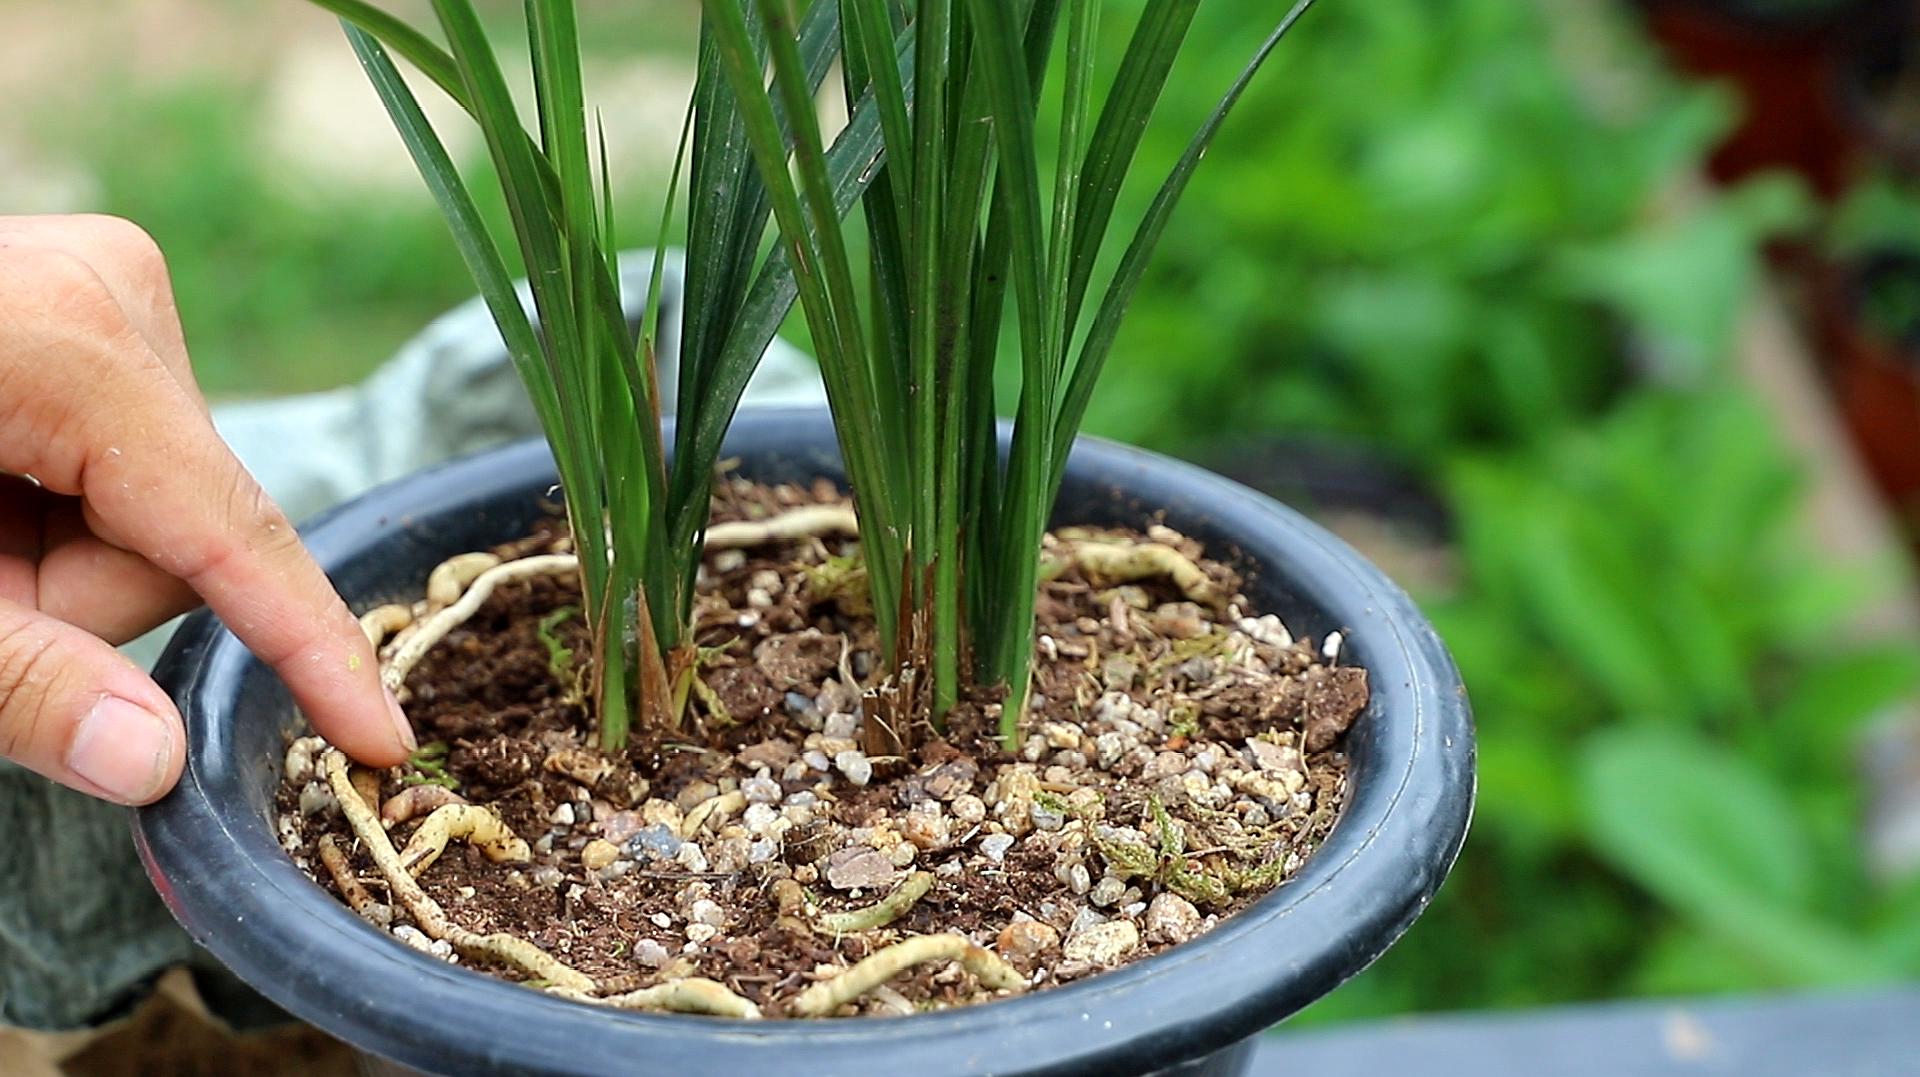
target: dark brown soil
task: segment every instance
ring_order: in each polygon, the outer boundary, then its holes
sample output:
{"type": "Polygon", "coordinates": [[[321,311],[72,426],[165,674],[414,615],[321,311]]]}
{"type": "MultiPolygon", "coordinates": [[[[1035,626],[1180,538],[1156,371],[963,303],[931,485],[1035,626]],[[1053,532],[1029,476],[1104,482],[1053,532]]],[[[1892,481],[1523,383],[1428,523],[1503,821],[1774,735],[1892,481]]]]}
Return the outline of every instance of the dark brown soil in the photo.
{"type": "MultiPolygon", "coordinates": [[[[495,863],[458,841],[419,880],[464,928],[521,935],[616,993],[691,974],[714,979],[778,1017],[800,990],[909,935],[959,932],[997,952],[1039,987],[1077,979],[1200,935],[1293,874],[1329,830],[1346,794],[1341,736],[1367,703],[1366,674],[1289,637],[1277,619],[1246,616],[1237,577],[1187,539],[1159,526],[1146,533],[1078,532],[1050,540],[1024,749],[1008,756],[993,737],[1001,702],[988,696],[963,700],[943,734],[926,728],[906,759],[869,758],[858,748],[863,697],[885,672],[849,540],[828,537],[707,555],[696,602],[701,681],[684,730],[641,730],[622,759],[599,756],[580,690],[587,641],[573,579],[505,585],[411,673],[404,700],[423,744],[444,753],[444,774],[468,801],[489,805],[534,851],[528,864],[495,863]],[[1069,552],[1083,541],[1166,544],[1196,562],[1225,602],[1210,610],[1159,577],[1117,584],[1089,578],[1069,552]],[[935,885],[904,917],[883,928],[836,936],[813,926],[817,913],[869,906],[913,871],[931,871],[935,885]],[[695,832],[680,832],[694,806],[732,792],[740,797],[695,832]],[[783,912],[774,891],[785,879],[800,884],[808,905],[783,912]]],[[[283,832],[304,866],[320,836],[333,833],[376,898],[387,888],[325,793],[290,784],[282,792],[283,832]]],[[[900,977],[844,1012],[894,1013],[992,998],[958,967],[938,963],[900,977]]],[[[831,488],[763,487],[735,481],[716,500],[715,520],[751,519],[839,497],[831,488]]],[[[431,763],[380,775],[382,801],[440,771],[431,763]]],[[[398,910],[380,906],[373,917],[414,945],[430,946],[398,910]]],[[[565,540],[546,533],[503,552],[520,557],[565,540]]],[[[400,845],[415,822],[393,829],[400,845]]]]}

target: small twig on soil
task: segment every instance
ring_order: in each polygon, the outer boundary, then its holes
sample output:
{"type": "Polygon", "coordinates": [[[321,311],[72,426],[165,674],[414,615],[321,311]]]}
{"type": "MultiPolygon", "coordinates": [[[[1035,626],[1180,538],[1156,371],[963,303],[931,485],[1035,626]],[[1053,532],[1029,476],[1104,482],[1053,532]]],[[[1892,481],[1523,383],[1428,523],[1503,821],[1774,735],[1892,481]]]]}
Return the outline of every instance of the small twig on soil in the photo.
{"type": "Polygon", "coordinates": [[[525,940],[503,933],[481,935],[451,923],[444,911],[407,872],[372,807],[359,798],[348,777],[346,757],[336,749],[328,749],[323,760],[326,777],[355,836],[363,843],[395,899],[428,937],[443,939],[466,956],[496,961],[556,985],[583,992],[593,989],[593,981],[525,940]]]}
{"type": "Polygon", "coordinates": [[[472,552],[454,556],[439,564],[429,575],[426,591],[426,599],[429,610],[436,610],[455,603],[481,574],[501,564],[501,558],[489,552],[472,552]]]}
{"type": "Polygon", "coordinates": [[[863,908],[831,913],[822,913],[817,918],[821,928],[834,935],[843,935],[885,926],[905,915],[929,890],[935,882],[935,875],[921,870],[910,875],[884,899],[863,908]]]}
{"type": "Polygon", "coordinates": [[[833,978],[813,984],[796,998],[790,1009],[796,1016],[815,1017],[828,1015],[912,967],[933,961],[956,960],[990,990],[1018,991],[1026,985],[1023,977],[1002,959],[957,933],[914,937],[878,951],[833,978]]]}
{"type": "Polygon", "coordinates": [[[388,908],[376,901],[356,876],[346,856],[340,849],[333,835],[327,833],[318,840],[316,847],[319,858],[349,907],[364,919],[381,927],[387,926],[383,920],[390,919],[391,911],[383,918],[373,910],[388,908]]]}
{"type": "Polygon", "coordinates": [[[651,987],[625,993],[600,997],[562,988],[550,988],[550,993],[576,1001],[618,1008],[660,1010],[672,1012],[701,1014],[755,1020],[762,1017],[758,1007],[717,981],[696,977],[689,977],[665,982],[651,987]]]}
{"type": "Polygon", "coordinates": [[[376,650],[392,635],[408,627],[414,620],[412,609],[404,604],[390,604],[377,607],[362,615],[359,620],[362,630],[376,650]]]}
{"type": "Polygon", "coordinates": [[[578,559],[572,555],[539,555],[500,564],[479,574],[457,601],[419,622],[396,643],[394,651],[382,668],[382,678],[388,689],[398,693],[413,668],[429,650],[449,633],[474,615],[500,583],[544,575],[562,575],[578,571],[578,559]]]}
{"type": "Polygon", "coordinates": [[[726,522],[710,526],[706,532],[705,546],[708,551],[749,548],[781,540],[830,534],[849,536],[858,536],[858,522],[852,508],[842,505],[817,505],[794,509],[763,520],[726,522]]]}
{"type": "Polygon", "coordinates": [[[400,855],[401,866],[418,877],[440,857],[448,841],[454,839],[466,840],[495,863],[505,862],[524,863],[531,859],[530,848],[490,808],[464,803],[450,804],[435,809],[414,833],[400,855]]]}
{"type": "Polygon", "coordinates": [[[1173,547],[1158,543],[1124,544],[1094,541],[1082,541],[1070,545],[1070,559],[1091,579],[1108,586],[1159,577],[1166,577],[1190,600],[1217,610],[1222,608],[1227,598],[1203,570],[1173,547]]]}
{"type": "Polygon", "coordinates": [[[708,822],[719,822],[745,809],[746,803],[744,793],[734,791],[709,798],[689,810],[683,820],[679,832],[679,837],[684,840],[692,839],[708,822]]]}

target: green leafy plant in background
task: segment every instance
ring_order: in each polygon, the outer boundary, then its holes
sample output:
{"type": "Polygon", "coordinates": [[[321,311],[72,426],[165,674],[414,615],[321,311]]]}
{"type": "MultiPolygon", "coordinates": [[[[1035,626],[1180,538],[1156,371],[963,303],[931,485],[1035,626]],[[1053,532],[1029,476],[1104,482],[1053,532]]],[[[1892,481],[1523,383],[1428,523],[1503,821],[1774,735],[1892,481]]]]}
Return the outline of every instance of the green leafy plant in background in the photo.
{"type": "Polygon", "coordinates": [[[1464,671],[1480,718],[1480,794],[1472,848],[1427,917],[1369,974],[1332,998],[1321,1018],[1414,1009],[1514,1005],[1569,999],[1873,982],[1920,971],[1912,941],[1920,922],[1914,886],[1870,876],[1857,837],[1862,808],[1852,768],[1862,726],[1920,683],[1920,660],[1906,647],[1850,643],[1838,622],[1875,588],[1872,576],[1816,564],[1800,539],[1798,479],[1765,416],[1726,385],[1706,393],[1645,392],[1530,451],[1462,456],[1445,475],[1460,528],[1461,586],[1428,606],[1464,671]]]}
{"type": "MultiPolygon", "coordinates": [[[[1722,99],[1653,72],[1644,48],[1612,21],[1579,22],[1580,5],[1545,8],[1496,0],[1381,0],[1328,6],[1288,60],[1294,76],[1253,87],[1145,282],[1116,367],[1088,413],[1089,430],[1179,452],[1217,451],[1224,431],[1276,431],[1354,439],[1416,464],[1473,445],[1506,445],[1545,435],[1602,407],[1631,380],[1623,339],[1637,335],[1681,383],[1693,383],[1726,350],[1734,316],[1757,271],[1754,241],[1791,214],[1793,197],[1772,182],[1738,199],[1668,207],[1730,117],[1722,99]],[[1618,56],[1598,79],[1583,82],[1567,72],[1574,51],[1618,56]]],[[[1232,2],[1210,7],[1194,28],[1193,55],[1220,63],[1251,5],[1232,2]]],[[[1184,112],[1198,108],[1194,89],[1177,83],[1163,107],[1184,112]]],[[[1149,134],[1148,153],[1172,152],[1149,134]]]]}

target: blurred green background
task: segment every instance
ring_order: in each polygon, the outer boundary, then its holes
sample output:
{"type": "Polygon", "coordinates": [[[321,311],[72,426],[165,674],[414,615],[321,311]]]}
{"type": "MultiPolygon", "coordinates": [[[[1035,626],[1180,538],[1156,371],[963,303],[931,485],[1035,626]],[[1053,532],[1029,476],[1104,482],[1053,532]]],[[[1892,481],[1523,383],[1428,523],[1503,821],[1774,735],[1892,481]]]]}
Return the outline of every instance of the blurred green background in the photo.
{"type": "MultiPolygon", "coordinates": [[[[1862,260],[1920,253],[1920,214],[1895,154],[1860,138],[1834,150],[1842,162],[1709,160],[1756,112],[1737,85],[1680,76],[1642,10],[1606,0],[1326,0],[1254,88],[1202,169],[1135,310],[1089,421],[1090,430],[1214,463],[1320,511],[1395,569],[1430,609],[1467,675],[1482,735],[1480,808],[1466,853],[1442,896],[1396,949],[1303,1020],[1617,997],[1863,983],[1920,975],[1920,886],[1900,856],[1871,858],[1869,796],[1860,757],[1867,727],[1913,703],[1920,666],[1902,615],[1878,633],[1858,626],[1907,592],[1910,568],[1897,544],[1843,557],[1816,540],[1823,472],[1797,450],[1742,359],[1754,310],[1768,311],[1818,393],[1793,403],[1847,430],[1848,341],[1871,338],[1895,371],[1920,336],[1920,294],[1899,274],[1874,276],[1876,300],[1822,315],[1823,288],[1862,260]]],[[[331,20],[292,0],[92,0],[88,5],[2,0],[0,210],[104,210],[140,221],[168,251],[190,344],[207,391],[225,399],[311,390],[357,381],[471,286],[331,20]]],[[[692,0],[583,1],[632,243],[648,241],[687,86],[692,0]]],[[[1250,48],[1271,3],[1208,0],[1166,113],[1197,116],[1250,48]]],[[[1741,25],[1738,4],[1662,2],[1741,25]]],[[[1170,164],[1180,145],[1149,139],[1146,172],[1170,164]]]]}

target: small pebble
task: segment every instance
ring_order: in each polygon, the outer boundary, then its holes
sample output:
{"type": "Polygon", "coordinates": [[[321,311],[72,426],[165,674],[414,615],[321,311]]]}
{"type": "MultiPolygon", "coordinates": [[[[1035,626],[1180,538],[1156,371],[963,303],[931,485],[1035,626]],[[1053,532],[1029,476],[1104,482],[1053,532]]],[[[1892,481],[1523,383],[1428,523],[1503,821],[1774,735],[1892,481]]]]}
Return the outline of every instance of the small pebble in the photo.
{"type": "Polygon", "coordinates": [[[657,912],[649,915],[649,920],[658,927],[665,928],[670,927],[673,922],[671,915],[665,912],[657,912]]]}
{"type": "Polygon", "coordinates": [[[548,888],[555,888],[563,881],[564,875],[556,868],[548,864],[534,868],[529,874],[529,878],[534,884],[548,888]]]}
{"type": "Polygon", "coordinates": [[[902,842],[892,848],[888,855],[890,861],[896,868],[906,868],[914,862],[918,850],[912,843],[902,842]]]}
{"type": "Polygon", "coordinates": [[[676,858],[684,843],[673,830],[663,825],[655,825],[641,829],[627,843],[628,852],[636,858],[644,860],[676,858]]]}
{"type": "Polygon", "coordinates": [[[971,794],[962,794],[952,799],[949,809],[954,819],[966,825],[974,825],[984,821],[986,814],[985,803],[978,797],[971,794]]]}
{"type": "Polygon", "coordinates": [[[778,783],[769,778],[756,776],[745,779],[741,784],[740,791],[751,805],[768,805],[776,803],[782,798],[782,790],[778,783]]]}
{"type": "Polygon", "coordinates": [[[750,864],[757,864],[770,862],[778,855],[779,843],[770,838],[762,838],[753,842],[748,846],[747,859],[750,864]]]}
{"type": "Polygon", "coordinates": [[[891,884],[896,874],[895,867],[887,855],[867,846],[856,846],[837,851],[829,856],[825,871],[828,884],[836,889],[846,890],[880,888],[891,884]]]}
{"type": "Polygon", "coordinates": [[[705,943],[719,934],[719,928],[703,923],[693,923],[688,925],[685,931],[686,936],[691,943],[705,943]]]}
{"type": "Polygon", "coordinates": [[[1089,871],[1083,862],[1075,862],[1068,870],[1068,884],[1075,894],[1088,894],[1092,884],[1089,871]]]}
{"type": "Polygon", "coordinates": [[[779,811],[767,803],[751,803],[742,815],[742,823],[750,834],[761,836],[768,834],[775,821],[781,817],[779,811]]]}
{"type": "Polygon", "coordinates": [[[855,786],[866,786],[872,777],[872,766],[865,754],[857,750],[849,750],[838,753],[834,759],[834,766],[855,786]]]}
{"type": "Polygon", "coordinates": [[[337,801],[326,783],[314,780],[303,788],[299,797],[299,809],[302,816],[311,816],[324,812],[329,812],[337,808],[337,801]]]}
{"type": "Polygon", "coordinates": [[[674,861],[690,872],[703,873],[709,870],[708,861],[702,848],[698,843],[689,841],[682,844],[674,857],[674,861]]]}
{"type": "Polygon", "coordinates": [[[1034,801],[1029,810],[1030,819],[1036,829],[1049,832],[1058,830],[1065,824],[1065,816],[1063,812],[1034,801]]]}
{"type": "Polygon", "coordinates": [[[690,917],[693,921],[717,927],[724,926],[726,919],[725,912],[716,902],[705,898],[694,901],[690,909],[690,917]]]}
{"type": "Polygon", "coordinates": [[[1007,852],[1013,845],[1015,840],[1011,835],[1003,834],[987,835],[980,840],[980,851],[991,861],[995,863],[1002,863],[1007,852]]]}
{"type": "Polygon", "coordinates": [[[789,714],[798,717],[815,711],[814,699],[796,691],[787,691],[783,699],[783,705],[789,714]]]}
{"type": "Polygon", "coordinates": [[[634,944],[633,955],[636,961],[649,967],[657,968],[665,964],[669,957],[666,947],[656,940],[649,938],[640,940],[634,944]]]}
{"type": "Polygon", "coordinates": [[[1144,920],[1147,938],[1151,941],[1159,943],[1178,944],[1189,940],[1199,933],[1202,923],[1201,914],[1191,902],[1171,892],[1163,892],[1147,907],[1144,920]]]}
{"type": "Polygon", "coordinates": [[[1094,885],[1089,895],[1089,899],[1094,905],[1104,908],[1117,904],[1125,894],[1126,886],[1123,881],[1111,875],[1106,875],[1094,885]]]}
{"type": "Polygon", "coordinates": [[[996,941],[996,948],[1003,956],[1034,957],[1046,952],[1059,945],[1060,939],[1058,931],[1049,925],[1039,921],[1029,919],[1012,922],[1000,932],[996,941]]]}
{"type": "Polygon", "coordinates": [[[815,771],[824,772],[828,770],[832,764],[830,759],[821,751],[815,749],[806,751],[801,758],[808,767],[815,771]]]}
{"type": "Polygon", "coordinates": [[[859,723],[858,717],[849,713],[834,713],[826,716],[823,728],[823,735],[828,738],[851,740],[855,738],[859,723]]]}
{"type": "Polygon", "coordinates": [[[590,871],[596,871],[613,863],[619,856],[618,847],[603,839],[593,839],[581,850],[581,860],[583,867],[590,871]]]}
{"type": "Polygon", "coordinates": [[[1084,961],[1103,967],[1117,964],[1138,947],[1140,939],[1139,930],[1131,921],[1115,920],[1092,926],[1069,936],[1064,945],[1064,954],[1068,959],[1084,961]]]}

